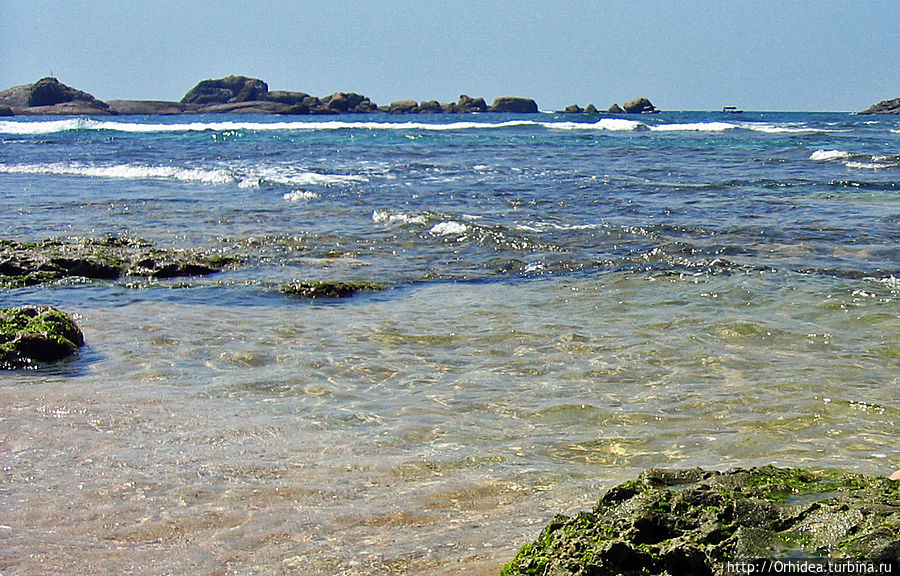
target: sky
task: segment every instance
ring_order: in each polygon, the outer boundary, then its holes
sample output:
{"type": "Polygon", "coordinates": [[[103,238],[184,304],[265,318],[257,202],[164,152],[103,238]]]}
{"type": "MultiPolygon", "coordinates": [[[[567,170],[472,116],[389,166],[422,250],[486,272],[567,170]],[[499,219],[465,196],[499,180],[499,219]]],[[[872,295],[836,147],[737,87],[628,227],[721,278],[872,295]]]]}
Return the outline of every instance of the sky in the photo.
{"type": "Polygon", "coordinates": [[[461,93],[491,101],[506,95],[534,98],[543,111],[592,103],[600,109],[644,95],[662,110],[715,110],[729,104],[746,110],[857,111],[881,100],[900,97],[900,51],[899,0],[666,1],[548,0],[480,0],[475,2],[395,0],[288,1],[94,0],[0,0],[0,90],[51,75],[102,100],[125,99],[178,100],[199,81],[234,74],[263,79],[271,90],[294,90],[322,97],[337,91],[357,92],[382,105],[401,99],[455,101],[461,93]]]}

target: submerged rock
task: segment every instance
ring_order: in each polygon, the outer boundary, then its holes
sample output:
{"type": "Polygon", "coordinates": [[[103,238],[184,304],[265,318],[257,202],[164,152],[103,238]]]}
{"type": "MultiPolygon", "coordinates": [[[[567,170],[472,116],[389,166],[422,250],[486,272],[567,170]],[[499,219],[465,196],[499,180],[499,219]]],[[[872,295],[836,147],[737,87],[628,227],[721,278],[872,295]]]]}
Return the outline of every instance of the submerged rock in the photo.
{"type": "Polygon", "coordinates": [[[535,542],[522,547],[516,557],[503,568],[502,575],[590,575],[647,574],[676,576],[736,574],[726,563],[762,558],[777,559],[790,558],[823,559],[859,559],[886,564],[896,573],[900,568],[900,481],[839,472],[766,467],[751,469],[737,469],[723,473],[700,470],[649,470],[633,481],[616,486],[603,495],[593,510],[573,517],[558,516],[549,523],[535,542]]]}
{"type": "Polygon", "coordinates": [[[900,114],[900,98],[896,98],[891,100],[885,100],[873,105],[864,111],[859,112],[859,114],[900,114]]]}
{"type": "Polygon", "coordinates": [[[180,276],[208,275],[220,271],[225,267],[237,263],[236,259],[185,250],[165,250],[154,248],[147,242],[134,239],[111,237],[100,240],[88,239],[73,241],[50,239],[37,243],[25,243],[0,239],[0,287],[19,287],[46,283],[72,277],[102,280],[114,280],[123,276],[140,276],[158,278],[170,278],[180,276]]]}
{"type": "Polygon", "coordinates": [[[311,299],[320,298],[342,298],[351,296],[362,291],[380,291],[386,288],[383,284],[372,282],[323,281],[308,282],[302,281],[298,281],[289,284],[281,288],[281,292],[287,294],[298,297],[311,299]]]}
{"type": "Polygon", "coordinates": [[[82,332],[69,316],[51,306],[27,306],[25,307],[0,309],[0,369],[36,368],[43,364],[56,362],[75,355],[84,343],[82,332]]]}

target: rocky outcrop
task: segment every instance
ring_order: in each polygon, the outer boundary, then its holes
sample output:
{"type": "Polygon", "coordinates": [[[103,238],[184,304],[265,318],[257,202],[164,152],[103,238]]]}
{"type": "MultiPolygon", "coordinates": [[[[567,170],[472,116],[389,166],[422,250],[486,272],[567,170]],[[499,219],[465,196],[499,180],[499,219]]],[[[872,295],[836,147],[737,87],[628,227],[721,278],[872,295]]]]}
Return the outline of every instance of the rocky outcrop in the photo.
{"type": "Polygon", "coordinates": [[[383,111],[393,114],[401,114],[414,113],[418,112],[418,103],[414,100],[402,100],[393,102],[387,107],[383,111]]]}
{"type": "Polygon", "coordinates": [[[442,107],[444,113],[466,113],[487,112],[488,108],[483,98],[473,98],[466,95],[461,95],[456,103],[450,103],[443,106],[442,107]]]}
{"type": "Polygon", "coordinates": [[[17,86],[0,92],[0,105],[8,106],[13,114],[18,115],[106,115],[111,113],[107,104],[82,91],[70,87],[60,82],[56,78],[46,77],[33,84],[17,86]]]}
{"type": "Polygon", "coordinates": [[[488,111],[496,113],[511,113],[530,114],[539,112],[537,104],[533,99],[507,96],[496,98],[488,111]]]}
{"type": "Polygon", "coordinates": [[[900,481],[833,471],[814,471],[767,467],[732,470],[724,473],[699,470],[649,470],[633,481],[616,486],[603,495],[593,510],[573,517],[559,516],[552,520],[534,543],[526,545],[502,571],[502,576],[527,575],[589,575],[650,574],[674,576],[703,576],[763,572],[762,566],[754,565],[747,569],[729,567],[729,562],[749,562],[759,558],[777,559],[802,558],[809,562],[863,559],[886,568],[881,573],[900,571],[900,481]]]}
{"type": "MultiPolygon", "coordinates": [[[[536,102],[530,98],[514,97],[498,97],[489,107],[484,99],[461,95],[456,102],[443,103],[433,100],[418,102],[414,100],[399,100],[381,108],[364,95],[351,92],[338,92],[321,98],[297,91],[270,91],[266,82],[256,78],[233,75],[222,78],[203,80],[189,90],[179,102],[122,99],[103,102],[86,93],[64,85],[54,78],[45,78],[33,84],[14,87],[0,93],[0,116],[19,115],[103,115],[107,114],[140,115],[166,115],[187,113],[204,114],[283,114],[304,115],[365,114],[377,112],[396,114],[434,114],[505,113],[530,114],[539,112],[536,102]]],[[[608,110],[613,113],[645,113],[657,111],[645,97],[626,103],[624,110],[615,104],[608,110]]],[[[583,109],[577,105],[567,106],[566,113],[596,114],[597,110],[592,104],[583,109]]]]}
{"type": "Polygon", "coordinates": [[[648,99],[643,97],[640,97],[625,103],[623,106],[624,111],[631,114],[640,113],[654,113],[658,111],[648,99]]]}
{"type": "Polygon", "coordinates": [[[859,114],[900,114],[900,98],[894,98],[896,99],[882,101],[874,105],[863,111],[859,112],[859,114]]]}
{"type": "Polygon", "coordinates": [[[253,101],[264,101],[268,92],[268,84],[258,79],[232,75],[219,79],[209,79],[200,82],[186,93],[180,103],[199,107],[218,104],[253,101]]]}
{"type": "Polygon", "coordinates": [[[306,299],[327,298],[342,298],[351,296],[359,292],[380,291],[386,289],[383,284],[372,282],[321,281],[310,282],[296,281],[280,288],[282,293],[306,299]]]}
{"type": "Polygon", "coordinates": [[[616,103],[613,103],[609,108],[607,111],[608,113],[617,114],[622,114],[626,113],[625,110],[616,103]]]}
{"type": "Polygon", "coordinates": [[[67,278],[83,278],[97,280],[113,280],[125,276],[139,276],[155,278],[166,278],[212,274],[236,263],[234,259],[217,256],[208,256],[200,252],[156,249],[145,241],[124,238],[110,237],[100,240],[86,239],[78,241],[67,241],[51,239],[36,243],[23,243],[10,240],[0,240],[0,287],[18,287],[48,283],[67,278]]]}
{"type": "Polygon", "coordinates": [[[69,316],[49,306],[27,306],[25,307],[0,309],[0,369],[37,368],[44,364],[57,362],[77,354],[80,347],[84,345],[83,333],[69,316]]]}

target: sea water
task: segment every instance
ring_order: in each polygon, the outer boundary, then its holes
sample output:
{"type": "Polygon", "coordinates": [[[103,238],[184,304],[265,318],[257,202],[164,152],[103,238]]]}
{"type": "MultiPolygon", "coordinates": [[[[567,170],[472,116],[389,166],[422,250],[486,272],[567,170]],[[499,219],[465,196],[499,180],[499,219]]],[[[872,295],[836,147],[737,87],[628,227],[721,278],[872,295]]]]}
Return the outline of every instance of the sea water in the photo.
{"type": "Polygon", "coordinates": [[[846,114],[672,113],[627,118],[572,115],[356,116],[315,117],[219,116],[23,119],[0,120],[0,208],[5,239],[140,237],[162,248],[199,249],[241,259],[241,266],[209,276],[164,280],[80,281],[0,291],[1,305],[51,304],[75,316],[88,342],[78,359],[54,367],[0,374],[0,574],[493,574],[555,514],[590,508],[603,490],[650,467],[805,466],[884,475],[899,467],[900,277],[900,119],[846,114]],[[297,300],[277,290],[291,280],[356,280],[384,282],[388,289],[339,300],[297,300]]]}

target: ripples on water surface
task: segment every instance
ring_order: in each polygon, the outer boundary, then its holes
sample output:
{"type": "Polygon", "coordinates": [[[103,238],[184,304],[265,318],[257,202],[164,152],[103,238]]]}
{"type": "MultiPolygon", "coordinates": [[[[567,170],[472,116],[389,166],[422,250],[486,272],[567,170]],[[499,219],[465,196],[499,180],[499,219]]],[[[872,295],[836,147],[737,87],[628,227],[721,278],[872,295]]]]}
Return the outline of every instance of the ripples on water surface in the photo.
{"type": "Polygon", "coordinates": [[[0,569],[13,573],[266,574],[493,573],[555,513],[589,508],[602,490],[651,466],[726,468],[770,463],[888,473],[898,467],[899,282],[898,120],[837,114],[744,114],[740,124],[709,113],[671,113],[644,119],[573,123],[570,118],[437,117],[394,126],[386,116],[308,124],[238,118],[27,121],[0,121],[0,199],[8,238],[137,236],[163,246],[199,247],[245,258],[244,267],[214,276],[166,282],[75,283],[2,291],[3,306],[47,302],[77,315],[89,346],[78,360],[56,368],[2,375],[0,569]],[[392,288],[342,301],[302,302],[277,293],[278,284],[295,278],[379,280],[392,288]]]}

